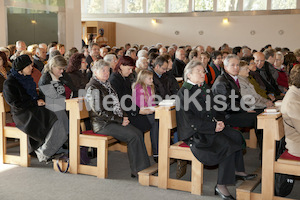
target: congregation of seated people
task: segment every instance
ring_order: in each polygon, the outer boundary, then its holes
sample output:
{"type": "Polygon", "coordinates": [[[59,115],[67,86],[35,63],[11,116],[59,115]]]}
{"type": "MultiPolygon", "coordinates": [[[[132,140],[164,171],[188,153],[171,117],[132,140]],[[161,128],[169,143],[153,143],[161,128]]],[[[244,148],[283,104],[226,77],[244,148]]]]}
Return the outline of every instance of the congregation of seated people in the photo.
{"type": "MultiPolygon", "coordinates": [[[[299,74],[300,48],[292,52],[285,48],[273,48],[269,44],[259,51],[243,46],[230,47],[225,43],[217,49],[209,46],[205,49],[203,45],[192,47],[190,45],[180,46],[173,44],[166,46],[160,43],[149,47],[141,45],[127,43],[124,47],[112,47],[91,42],[80,49],[74,48],[66,49],[64,45],[56,42],[27,45],[24,41],[18,41],[14,44],[0,48],[0,91],[11,108],[12,117],[17,127],[27,134],[30,139],[29,149],[32,155],[36,155],[40,162],[49,162],[56,154],[68,153],[69,121],[65,106],[65,99],[75,98],[84,94],[91,109],[89,113],[90,119],[85,122],[95,133],[109,135],[128,144],[128,155],[132,177],[136,177],[138,173],[151,165],[144,143],[144,133],[150,130],[153,160],[158,163],[159,151],[159,121],[155,119],[154,107],[158,106],[160,101],[177,96],[182,101],[186,92],[191,96],[201,90],[195,98],[207,110],[200,110],[192,103],[187,111],[182,109],[184,102],[180,101],[180,107],[177,118],[178,126],[174,136],[188,144],[198,160],[207,165],[219,165],[219,173],[215,191],[222,199],[234,199],[227,189],[226,185],[235,183],[235,178],[246,180],[254,178],[256,174],[249,174],[245,172],[242,152],[244,140],[240,132],[241,128],[255,128],[261,155],[262,151],[263,132],[257,128],[257,117],[265,108],[273,107],[275,101],[284,99],[285,93],[290,96],[284,102],[295,101],[299,86],[299,81],[295,74],[299,74]],[[110,95],[112,102],[110,109],[102,104],[106,95],[110,95]],[[211,110],[215,102],[211,102],[211,107],[207,105],[206,96],[213,100],[217,97],[219,104],[211,110]],[[180,89],[177,79],[184,78],[184,83],[180,89]],[[35,124],[40,124],[42,127],[33,128],[35,124]],[[99,100],[95,102],[95,94],[97,94],[99,100]],[[294,76],[289,84],[290,74],[294,76]],[[220,149],[212,146],[219,145],[220,149]]],[[[287,137],[293,153],[298,157],[300,151],[298,143],[300,139],[294,132],[299,132],[295,111],[286,104],[283,114],[293,125],[286,129],[294,135],[287,137]]]]}

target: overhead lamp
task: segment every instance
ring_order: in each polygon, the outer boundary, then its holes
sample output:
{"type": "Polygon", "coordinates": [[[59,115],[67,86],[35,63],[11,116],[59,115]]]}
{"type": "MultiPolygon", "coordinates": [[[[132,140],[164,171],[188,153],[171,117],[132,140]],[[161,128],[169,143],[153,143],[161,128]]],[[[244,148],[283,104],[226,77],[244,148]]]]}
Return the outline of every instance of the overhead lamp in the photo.
{"type": "Polygon", "coordinates": [[[153,19],[151,20],[152,24],[156,24],[157,22],[157,20],[155,19],[153,19]]]}
{"type": "Polygon", "coordinates": [[[229,19],[227,18],[223,18],[223,22],[224,24],[228,24],[229,23],[229,19]]]}
{"type": "Polygon", "coordinates": [[[32,25],[33,24],[37,24],[36,20],[31,20],[32,25]]]}

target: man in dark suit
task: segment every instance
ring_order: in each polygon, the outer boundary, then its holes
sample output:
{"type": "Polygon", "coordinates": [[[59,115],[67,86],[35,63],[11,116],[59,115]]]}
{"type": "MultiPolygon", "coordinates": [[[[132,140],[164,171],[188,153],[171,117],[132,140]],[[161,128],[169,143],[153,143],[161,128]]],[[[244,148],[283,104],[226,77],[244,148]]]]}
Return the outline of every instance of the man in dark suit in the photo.
{"type": "Polygon", "coordinates": [[[185,57],[185,50],[181,48],[180,48],[178,49],[177,50],[175,55],[175,59],[173,63],[173,73],[175,77],[183,77],[183,75],[184,69],[186,65],[184,61],[185,57]]]}
{"type": "Polygon", "coordinates": [[[168,66],[168,61],[162,56],[158,56],[155,60],[154,67],[152,68],[153,74],[153,82],[155,89],[155,94],[159,96],[163,99],[165,99],[165,98],[168,93],[167,89],[164,82],[165,80],[162,75],[165,73],[166,73],[168,66]]]}
{"type": "MultiPolygon", "coordinates": [[[[254,111],[249,111],[245,110],[248,109],[244,102],[240,93],[240,88],[237,76],[239,72],[239,63],[240,61],[238,56],[233,54],[229,54],[224,61],[224,73],[219,76],[214,83],[212,87],[212,91],[214,95],[221,95],[223,98],[218,98],[223,104],[221,105],[227,109],[217,109],[217,117],[220,119],[224,119],[225,123],[233,127],[243,127],[256,128],[257,121],[256,118],[258,113],[254,111]]],[[[256,130],[256,134],[259,142],[261,148],[262,137],[262,133],[256,130]]]]}

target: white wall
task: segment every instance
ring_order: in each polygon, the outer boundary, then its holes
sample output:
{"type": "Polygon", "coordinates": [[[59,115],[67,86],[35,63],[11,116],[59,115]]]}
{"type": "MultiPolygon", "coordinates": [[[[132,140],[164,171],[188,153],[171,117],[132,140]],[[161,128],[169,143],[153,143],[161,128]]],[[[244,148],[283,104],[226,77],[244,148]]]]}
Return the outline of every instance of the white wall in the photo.
{"type": "Polygon", "coordinates": [[[300,18],[300,14],[288,14],[284,15],[271,15],[249,16],[229,16],[229,24],[226,25],[222,24],[222,16],[198,17],[168,17],[156,18],[158,23],[154,25],[151,22],[151,18],[102,18],[90,19],[88,20],[117,22],[116,28],[117,32],[116,36],[117,46],[124,46],[124,44],[128,42],[132,44],[135,43],[150,46],[159,42],[168,45],[175,43],[178,45],[182,45],[189,44],[193,46],[200,44],[205,46],[210,45],[217,48],[226,42],[232,47],[246,45],[252,48],[259,50],[265,45],[270,43],[274,47],[287,47],[293,50],[300,47],[300,25],[299,27],[300,18]],[[251,30],[255,30],[256,34],[251,36],[250,32],[251,30]],[[198,35],[200,30],[204,31],[204,35],[198,35]],[[176,30],[180,32],[179,36],[174,34],[176,30]],[[284,34],[280,35],[278,30],[283,30],[284,34]]]}

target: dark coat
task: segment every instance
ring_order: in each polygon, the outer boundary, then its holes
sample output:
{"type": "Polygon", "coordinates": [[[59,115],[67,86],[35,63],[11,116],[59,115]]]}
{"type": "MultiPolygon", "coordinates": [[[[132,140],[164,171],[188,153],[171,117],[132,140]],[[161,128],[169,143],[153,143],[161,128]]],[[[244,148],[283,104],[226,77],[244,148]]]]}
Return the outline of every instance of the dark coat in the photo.
{"type": "Polygon", "coordinates": [[[237,131],[228,127],[225,127],[224,130],[218,133],[215,132],[216,124],[216,112],[212,109],[213,105],[213,97],[210,93],[206,94],[206,86],[199,87],[185,82],[181,88],[178,93],[178,95],[180,102],[180,109],[176,112],[177,128],[179,139],[184,141],[190,146],[191,150],[196,158],[203,164],[212,166],[220,163],[228,156],[242,148],[241,144],[236,143],[225,135],[223,132],[228,131],[232,132],[236,132],[236,136],[242,141],[241,133],[237,131]],[[195,98],[193,102],[190,102],[187,108],[188,109],[184,109],[184,93],[186,92],[190,98],[194,93],[199,91],[200,92],[195,98]],[[210,97],[211,106],[207,109],[207,98],[208,94],[210,97]],[[201,108],[197,108],[194,102],[198,102],[201,108]]]}
{"type": "Polygon", "coordinates": [[[211,61],[210,65],[213,69],[215,72],[216,79],[220,74],[221,76],[223,69],[223,68],[219,66],[220,70],[218,69],[216,65],[212,62],[211,61]]]}
{"type": "Polygon", "coordinates": [[[211,89],[212,89],[213,95],[223,95],[225,98],[225,100],[222,99],[221,101],[224,102],[227,106],[227,110],[226,108],[225,112],[218,112],[218,118],[220,118],[224,115],[226,119],[228,118],[231,113],[242,112],[243,112],[243,109],[241,107],[241,101],[242,97],[240,93],[240,90],[234,80],[228,73],[224,71],[215,81],[211,89]],[[238,96],[235,98],[234,105],[235,107],[239,108],[239,111],[233,111],[232,108],[233,106],[231,102],[231,98],[229,97],[232,91],[234,91],[234,94],[238,96]]]}
{"type": "MultiPolygon", "coordinates": [[[[151,126],[147,117],[147,115],[143,115],[139,114],[140,108],[132,102],[132,98],[127,98],[125,102],[125,105],[127,108],[134,107],[133,111],[132,109],[126,112],[129,118],[130,123],[134,126],[139,129],[143,132],[150,130],[151,126]]],[[[123,96],[128,95],[132,96],[132,90],[131,83],[129,78],[123,78],[120,73],[114,73],[110,76],[109,80],[112,86],[115,90],[118,95],[118,97],[120,101],[123,96]]]]}
{"type": "Polygon", "coordinates": [[[163,77],[159,77],[153,69],[150,70],[153,72],[153,82],[155,89],[155,94],[159,96],[163,99],[165,99],[166,95],[168,94],[168,90],[166,88],[165,83],[163,77]]]}
{"type": "MultiPolygon", "coordinates": [[[[122,124],[123,120],[124,119],[114,114],[113,111],[109,111],[105,110],[102,103],[105,96],[109,95],[109,91],[96,80],[92,78],[91,78],[89,82],[86,86],[87,93],[86,96],[88,102],[91,109],[89,112],[90,119],[94,133],[98,132],[104,128],[108,125],[112,123],[115,123],[122,124]],[[96,90],[100,91],[98,92],[100,93],[95,93],[96,90]],[[96,97],[95,96],[95,94],[100,95],[96,97]],[[99,99],[95,100],[94,98],[98,98],[99,96],[99,99]]],[[[113,105],[109,104],[107,105],[111,107],[113,105]]]]}
{"type": "Polygon", "coordinates": [[[11,113],[16,126],[30,137],[30,143],[32,148],[36,149],[44,143],[45,138],[50,130],[57,119],[56,115],[51,111],[43,107],[37,105],[37,101],[33,101],[21,84],[10,74],[7,79],[4,83],[3,94],[6,101],[10,105],[11,109],[11,113]]]}
{"type": "Polygon", "coordinates": [[[44,62],[40,60],[40,58],[38,56],[34,55],[33,57],[34,61],[34,64],[37,69],[38,69],[41,73],[44,67],[44,62]]]}
{"type": "Polygon", "coordinates": [[[183,77],[183,75],[184,69],[186,65],[183,61],[176,58],[175,59],[172,66],[173,73],[175,77],[183,77]]]}
{"type": "Polygon", "coordinates": [[[81,89],[85,89],[86,85],[89,81],[87,73],[83,72],[79,70],[77,71],[67,73],[71,79],[74,86],[76,90],[77,91],[81,89]]]}
{"type": "Polygon", "coordinates": [[[168,96],[169,95],[173,95],[178,93],[176,92],[178,92],[180,88],[178,83],[174,75],[173,74],[172,70],[168,71],[162,75],[163,83],[165,84],[163,84],[167,91],[168,96]]]}
{"type": "MultiPolygon", "coordinates": [[[[256,68],[258,69],[256,70],[261,76],[264,83],[266,87],[266,89],[269,93],[273,93],[276,96],[280,95],[281,92],[279,88],[278,87],[277,82],[273,77],[271,69],[272,67],[274,71],[274,67],[270,64],[271,63],[265,62],[263,67],[260,69],[256,68]]],[[[277,76],[278,78],[278,73],[277,76]]]]}

